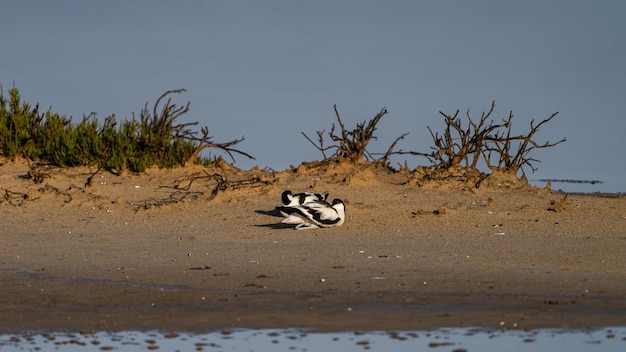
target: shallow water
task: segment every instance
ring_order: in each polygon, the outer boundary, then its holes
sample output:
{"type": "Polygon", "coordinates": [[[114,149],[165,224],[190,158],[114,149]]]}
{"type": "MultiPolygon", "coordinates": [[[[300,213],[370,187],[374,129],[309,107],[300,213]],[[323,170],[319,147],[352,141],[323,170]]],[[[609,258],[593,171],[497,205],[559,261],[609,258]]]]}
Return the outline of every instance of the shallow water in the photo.
{"type": "Polygon", "coordinates": [[[477,328],[451,328],[409,331],[342,332],[324,333],[303,329],[225,330],[202,334],[188,333],[166,333],[154,331],[144,332],[133,331],[109,332],[82,331],[75,333],[27,333],[12,335],[0,335],[0,351],[7,351],[142,351],[160,350],[167,351],[354,351],[374,350],[397,351],[431,350],[438,351],[536,351],[622,351],[626,349],[626,327],[609,327],[594,329],[541,329],[526,331],[477,328]]]}

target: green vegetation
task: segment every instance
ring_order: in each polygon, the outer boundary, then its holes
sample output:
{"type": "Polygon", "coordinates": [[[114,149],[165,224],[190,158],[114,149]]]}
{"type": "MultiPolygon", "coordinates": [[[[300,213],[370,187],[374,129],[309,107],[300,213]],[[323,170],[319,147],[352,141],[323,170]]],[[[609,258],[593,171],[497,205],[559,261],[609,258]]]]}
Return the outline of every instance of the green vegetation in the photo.
{"type": "Polygon", "coordinates": [[[138,120],[133,114],[132,120],[123,121],[119,126],[114,115],[104,118],[102,124],[94,114],[84,116],[81,122],[73,123],[71,119],[48,110],[44,113],[40,112],[38,104],[33,108],[29,103],[22,102],[18,89],[13,87],[6,98],[0,86],[0,155],[12,160],[21,157],[36,161],[40,161],[63,167],[71,167],[85,165],[95,165],[115,173],[120,173],[125,170],[140,172],[151,166],[170,168],[193,162],[207,164],[211,162],[210,158],[199,156],[200,152],[207,148],[218,148],[226,151],[232,158],[232,152],[255,159],[248,154],[231,147],[244,140],[243,138],[224,143],[213,143],[206,127],[201,129],[202,137],[197,137],[198,132],[188,129],[197,123],[176,123],[176,119],[189,111],[189,101],[185,106],[179,107],[172,103],[170,95],[186,91],[182,89],[165,92],[156,102],[151,113],[146,102],[138,120]]]}
{"type": "MultiPolygon", "coordinates": [[[[118,124],[114,115],[104,118],[102,122],[93,114],[86,116],[78,123],[73,123],[71,119],[48,110],[44,113],[40,112],[38,104],[34,107],[22,101],[18,90],[13,86],[6,98],[0,85],[0,156],[10,159],[23,158],[64,167],[94,165],[118,174],[126,170],[141,172],[152,166],[170,168],[193,163],[210,164],[213,160],[199,155],[205,148],[217,148],[227,152],[234,161],[233,152],[254,159],[251,155],[233,148],[242,138],[223,143],[213,143],[206,126],[199,131],[190,130],[198,123],[176,123],[178,118],[189,111],[189,102],[182,106],[172,103],[171,95],[183,93],[184,89],[167,91],[159,97],[150,111],[147,102],[138,119],[134,116],[118,124]]],[[[404,134],[397,138],[385,153],[370,153],[367,148],[382,117],[389,113],[385,107],[371,119],[357,124],[354,129],[346,128],[335,105],[334,109],[338,128],[333,122],[329,134],[318,130],[316,142],[302,132],[305,138],[323,154],[324,161],[335,160],[357,164],[389,166],[390,155],[409,154],[427,158],[432,165],[416,167],[415,173],[425,180],[458,180],[471,183],[476,187],[489,175],[478,168],[484,165],[492,174],[513,176],[526,181],[524,167],[535,171],[533,163],[538,161],[529,155],[535,149],[553,147],[565,141],[538,143],[533,139],[539,128],[557,116],[558,112],[536,124],[531,120],[528,133],[512,134],[513,113],[496,123],[492,118],[495,106],[493,101],[490,109],[482,114],[480,119],[472,119],[468,110],[463,119],[458,110],[451,115],[440,112],[446,126],[442,134],[428,128],[434,144],[429,153],[394,151],[395,145],[409,134],[404,134]],[[331,145],[324,145],[324,136],[330,137],[331,145]],[[384,155],[376,160],[372,154],[384,155]],[[327,151],[332,151],[331,157],[327,156],[327,151]]]]}

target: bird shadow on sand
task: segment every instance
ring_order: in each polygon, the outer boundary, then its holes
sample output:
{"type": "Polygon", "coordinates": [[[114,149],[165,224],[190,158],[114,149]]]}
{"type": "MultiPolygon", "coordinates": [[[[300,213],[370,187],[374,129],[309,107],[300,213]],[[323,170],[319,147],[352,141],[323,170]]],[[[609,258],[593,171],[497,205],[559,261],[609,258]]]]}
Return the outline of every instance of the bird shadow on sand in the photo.
{"type": "MultiPolygon", "coordinates": [[[[293,229],[294,226],[290,224],[286,224],[279,222],[277,223],[261,224],[257,224],[253,226],[260,227],[265,227],[273,229],[286,229],[288,228],[293,229]]],[[[276,217],[284,218],[277,209],[273,209],[268,211],[266,210],[255,210],[256,213],[269,216],[276,217]]]]}
{"type": "Polygon", "coordinates": [[[278,209],[273,209],[268,211],[266,210],[255,210],[256,213],[269,216],[278,217],[283,217],[280,213],[278,209]]]}
{"type": "Polygon", "coordinates": [[[294,225],[289,224],[277,223],[273,223],[269,224],[256,224],[252,226],[260,227],[264,227],[274,229],[294,229],[294,225]]]}

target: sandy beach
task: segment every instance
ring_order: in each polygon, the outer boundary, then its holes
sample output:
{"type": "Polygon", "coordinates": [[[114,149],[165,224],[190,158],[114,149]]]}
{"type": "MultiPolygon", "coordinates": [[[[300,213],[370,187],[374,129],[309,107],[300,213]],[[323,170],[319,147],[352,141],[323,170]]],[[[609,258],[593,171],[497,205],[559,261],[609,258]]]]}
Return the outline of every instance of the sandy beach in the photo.
{"type": "Polygon", "coordinates": [[[412,174],[371,167],[352,168],[333,163],[315,167],[307,164],[281,172],[255,169],[243,172],[224,163],[210,168],[194,166],[169,170],[151,169],[141,174],[116,175],[91,168],[29,167],[28,163],[4,161],[0,167],[0,332],[10,333],[28,330],[134,330],[205,331],[228,328],[273,328],[308,327],[331,331],[362,330],[405,330],[439,327],[484,326],[510,328],[626,326],[626,198],[622,195],[563,194],[546,188],[534,188],[513,180],[487,179],[477,190],[452,183],[422,183],[412,174]],[[274,210],[284,190],[330,192],[330,199],[341,198],[346,202],[346,221],[342,227],[299,231],[283,224],[274,210]]]}

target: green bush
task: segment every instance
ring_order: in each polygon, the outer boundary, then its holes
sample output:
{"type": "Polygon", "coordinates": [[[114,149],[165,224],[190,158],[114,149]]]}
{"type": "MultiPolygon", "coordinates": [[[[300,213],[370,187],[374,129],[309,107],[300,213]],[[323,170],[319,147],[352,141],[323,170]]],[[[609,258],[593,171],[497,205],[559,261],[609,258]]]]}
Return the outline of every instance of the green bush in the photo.
{"type": "Polygon", "coordinates": [[[203,138],[195,138],[196,133],[187,128],[194,123],[174,124],[177,118],[188,111],[189,105],[178,108],[168,99],[165,105],[161,106],[161,100],[170,94],[183,92],[186,90],[168,91],[158,99],[151,114],[147,108],[143,108],[139,121],[133,116],[131,120],[124,121],[118,126],[115,116],[106,117],[102,123],[93,115],[85,116],[79,124],[72,123],[71,119],[48,110],[40,114],[38,105],[34,107],[22,101],[18,90],[14,87],[10,89],[6,98],[0,86],[0,155],[12,160],[20,157],[46,162],[63,167],[71,167],[85,165],[97,165],[113,172],[119,173],[126,169],[136,172],[141,172],[152,166],[167,168],[182,166],[187,162],[195,162],[207,165],[212,161],[208,158],[199,156],[200,151],[208,147],[221,148],[229,153],[233,151],[251,157],[244,153],[229,147],[243,140],[244,138],[223,144],[211,143],[207,128],[202,128],[203,138]]]}

